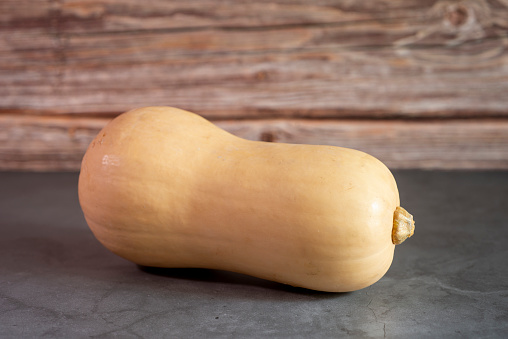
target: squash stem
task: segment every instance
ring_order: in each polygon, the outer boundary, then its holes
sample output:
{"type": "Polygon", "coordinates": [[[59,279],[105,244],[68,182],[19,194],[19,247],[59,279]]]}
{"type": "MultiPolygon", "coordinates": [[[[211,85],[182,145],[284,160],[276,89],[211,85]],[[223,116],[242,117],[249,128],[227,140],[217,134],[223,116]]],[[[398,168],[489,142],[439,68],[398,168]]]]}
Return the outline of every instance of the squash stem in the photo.
{"type": "Polygon", "coordinates": [[[413,219],[413,216],[409,213],[403,208],[399,206],[395,210],[393,219],[392,240],[393,244],[397,245],[403,242],[414,234],[415,227],[415,223],[413,219]]]}

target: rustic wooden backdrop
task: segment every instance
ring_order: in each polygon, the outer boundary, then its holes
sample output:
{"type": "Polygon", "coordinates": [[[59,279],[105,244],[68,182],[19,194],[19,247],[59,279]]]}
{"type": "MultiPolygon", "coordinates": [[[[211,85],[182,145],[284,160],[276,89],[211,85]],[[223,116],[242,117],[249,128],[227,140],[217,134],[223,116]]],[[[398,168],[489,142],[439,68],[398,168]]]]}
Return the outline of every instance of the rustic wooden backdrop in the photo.
{"type": "Polygon", "coordinates": [[[239,136],[268,141],[341,145],[366,151],[378,157],[392,168],[508,168],[508,0],[445,1],[441,0],[382,0],[362,1],[340,0],[145,0],[0,0],[0,170],[77,170],[88,143],[110,119],[126,110],[147,105],[169,105],[197,112],[239,136]]]}

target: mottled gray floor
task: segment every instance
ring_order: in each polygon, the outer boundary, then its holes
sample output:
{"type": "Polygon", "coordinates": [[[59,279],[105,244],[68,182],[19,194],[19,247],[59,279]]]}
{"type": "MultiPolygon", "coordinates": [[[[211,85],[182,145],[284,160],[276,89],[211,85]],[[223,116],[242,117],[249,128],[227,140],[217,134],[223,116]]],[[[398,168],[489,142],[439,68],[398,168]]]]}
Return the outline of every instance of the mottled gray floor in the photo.
{"type": "Polygon", "coordinates": [[[508,338],[508,172],[443,172],[397,171],[395,175],[401,192],[402,205],[416,216],[416,235],[396,249],[394,262],[386,276],[372,287],[352,293],[335,294],[307,291],[232,273],[196,269],[144,270],[111,254],[97,242],[84,222],[77,199],[77,174],[0,173],[0,337],[57,337],[62,338],[93,337],[256,338],[264,337],[287,338],[376,337],[403,338],[485,338],[508,338]]]}

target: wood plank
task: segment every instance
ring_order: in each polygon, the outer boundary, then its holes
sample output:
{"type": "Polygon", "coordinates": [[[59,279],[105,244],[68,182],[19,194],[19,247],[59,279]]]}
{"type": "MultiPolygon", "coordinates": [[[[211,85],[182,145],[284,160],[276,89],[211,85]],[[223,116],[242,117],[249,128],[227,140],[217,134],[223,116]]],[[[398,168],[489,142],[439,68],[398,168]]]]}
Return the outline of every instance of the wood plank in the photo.
{"type": "MultiPolygon", "coordinates": [[[[281,142],[336,145],[362,150],[377,157],[391,168],[462,169],[508,169],[508,119],[462,120],[449,119],[445,121],[355,120],[263,119],[247,120],[226,120],[214,121],[217,125],[234,134],[247,139],[281,142]]],[[[74,171],[79,169],[81,159],[90,141],[109,120],[101,118],[35,117],[12,115],[0,115],[0,170],[37,170],[41,171],[66,170],[74,171]]]]}
{"type": "Polygon", "coordinates": [[[27,12],[17,9],[15,1],[2,2],[4,11],[0,18],[4,34],[0,34],[0,113],[94,115],[98,113],[111,116],[135,107],[150,105],[170,105],[198,112],[210,118],[248,118],[301,117],[324,118],[397,117],[508,117],[508,49],[508,7],[503,1],[374,1],[357,4],[350,1],[284,1],[268,2],[222,1],[218,7],[215,1],[150,1],[142,2],[127,0],[33,2],[39,4],[30,10],[31,1],[21,1],[27,12]]]}
{"type": "Polygon", "coordinates": [[[213,28],[256,28],[260,26],[309,25],[378,19],[399,18],[411,12],[432,7],[435,0],[401,0],[358,2],[335,0],[259,0],[255,1],[229,0],[216,1],[212,0],[147,0],[143,1],[131,0],[70,0],[48,1],[26,0],[5,0],[0,3],[0,22],[9,27],[36,27],[53,18],[58,17],[58,26],[67,32],[80,33],[122,32],[126,31],[213,28]]]}
{"type": "Polygon", "coordinates": [[[241,122],[231,121],[217,124],[232,133],[249,139],[291,143],[318,144],[346,147],[360,150],[375,156],[391,168],[457,169],[508,169],[508,120],[487,119],[483,120],[429,120],[423,121],[401,120],[321,120],[298,119],[294,120],[278,120],[241,122]]]}
{"type": "Polygon", "coordinates": [[[0,115],[0,170],[9,170],[49,171],[60,170],[78,170],[83,155],[92,139],[109,120],[105,119],[39,117],[12,115],[0,115]]]}

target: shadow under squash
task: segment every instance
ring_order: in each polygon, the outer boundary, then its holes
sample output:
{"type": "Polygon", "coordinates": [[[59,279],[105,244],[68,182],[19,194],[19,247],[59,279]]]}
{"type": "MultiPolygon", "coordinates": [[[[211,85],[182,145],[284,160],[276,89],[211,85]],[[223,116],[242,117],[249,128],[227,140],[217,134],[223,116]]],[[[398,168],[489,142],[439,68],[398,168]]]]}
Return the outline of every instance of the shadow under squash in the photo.
{"type": "Polygon", "coordinates": [[[220,270],[199,268],[167,268],[153,267],[138,265],[138,268],[142,271],[149,274],[191,281],[217,283],[227,285],[250,286],[262,288],[276,291],[280,291],[322,298],[336,298],[336,297],[349,294],[350,292],[335,293],[318,291],[288,285],[239,273],[220,270]]]}

